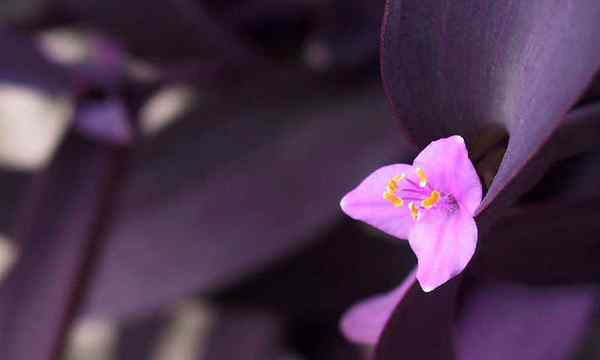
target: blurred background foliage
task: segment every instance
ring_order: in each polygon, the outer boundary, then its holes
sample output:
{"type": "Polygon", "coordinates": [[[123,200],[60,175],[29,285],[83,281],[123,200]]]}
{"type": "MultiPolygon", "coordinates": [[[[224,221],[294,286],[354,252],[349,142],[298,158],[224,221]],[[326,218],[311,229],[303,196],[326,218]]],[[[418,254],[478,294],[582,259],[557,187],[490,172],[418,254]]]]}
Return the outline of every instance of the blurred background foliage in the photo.
{"type": "Polygon", "coordinates": [[[4,275],[16,262],[39,268],[21,276],[13,301],[24,303],[23,314],[39,307],[54,315],[2,327],[24,333],[6,341],[16,344],[27,339],[42,349],[26,354],[14,344],[13,358],[118,359],[291,359],[360,358],[362,352],[343,341],[336,325],[342,311],[361,297],[394,286],[414,261],[405,250],[374,239],[382,236],[342,218],[336,205],[340,197],[374,165],[405,157],[406,149],[393,127],[379,80],[378,41],[383,1],[263,0],[239,1],[91,1],[19,0],[0,3],[1,40],[4,50],[0,65],[0,151],[3,191],[1,260],[4,275]],[[107,211],[46,219],[51,215],[97,206],[110,197],[110,220],[96,233],[74,234],[72,222],[92,224],[94,217],[107,218],[107,211]],[[112,149],[128,153],[120,183],[106,193],[102,178],[116,160],[93,160],[112,149]],[[21,230],[34,222],[35,234],[19,237],[21,230]],[[36,286],[57,288],[56,292],[23,289],[36,286]],[[95,191],[104,192],[100,200],[91,198],[95,191]],[[33,323],[40,331],[25,334],[33,323]],[[384,266],[372,269],[374,257],[384,266]]]}

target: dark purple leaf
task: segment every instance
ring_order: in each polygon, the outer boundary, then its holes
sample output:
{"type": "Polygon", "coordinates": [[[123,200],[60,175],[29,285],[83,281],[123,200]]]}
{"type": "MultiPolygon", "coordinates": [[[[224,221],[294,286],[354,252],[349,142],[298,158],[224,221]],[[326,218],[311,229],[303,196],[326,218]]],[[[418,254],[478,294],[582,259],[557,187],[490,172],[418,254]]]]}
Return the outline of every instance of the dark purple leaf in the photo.
{"type": "MultiPolygon", "coordinates": [[[[556,163],[585,152],[595,149],[600,139],[600,106],[596,104],[591,104],[576,109],[567,114],[559,127],[548,141],[544,145],[511,180],[510,187],[503,191],[503,199],[498,199],[494,201],[492,209],[485,209],[478,217],[478,223],[482,233],[486,232],[493,223],[499,220],[504,211],[500,209],[511,204],[528,191],[541,180],[548,170],[556,163]]],[[[555,192],[566,185],[559,181],[556,185],[555,192]]]]}
{"type": "Polygon", "coordinates": [[[596,235],[599,229],[597,215],[600,209],[596,204],[600,195],[597,185],[600,180],[600,153],[581,154],[594,150],[600,138],[600,115],[598,105],[588,105],[570,113],[557,133],[528,166],[528,170],[536,167],[534,176],[530,170],[525,172],[518,177],[531,176],[522,182],[531,183],[550,167],[547,173],[521,203],[510,211],[487,233],[482,237],[474,263],[476,267],[473,272],[487,276],[505,278],[520,281],[551,284],[555,283],[592,281],[598,278],[600,271],[596,265],[600,259],[600,243],[596,235]]]}
{"type": "Polygon", "coordinates": [[[542,0],[524,2],[496,1],[471,2],[467,1],[403,1],[389,0],[386,11],[382,39],[382,65],[385,87],[400,120],[411,136],[423,146],[433,139],[456,133],[464,134],[469,140],[474,140],[487,123],[496,123],[505,127],[513,134],[527,131],[531,134],[548,135],[575,99],[591,79],[599,63],[600,49],[594,40],[595,24],[600,5],[593,1],[573,1],[549,4],[542,0]],[[586,59],[573,66],[572,58],[575,53],[586,59]],[[546,86],[560,80],[562,87],[546,86]],[[550,124],[550,129],[541,131],[550,124]]]}
{"type": "Polygon", "coordinates": [[[61,350],[66,332],[84,293],[88,273],[92,268],[94,256],[99,249],[99,234],[106,224],[103,216],[109,205],[110,194],[122,155],[122,151],[92,143],[76,134],[71,134],[59,150],[49,168],[35,179],[33,191],[20,218],[16,237],[21,246],[20,256],[17,263],[0,289],[0,346],[3,358],[14,360],[38,360],[57,359],[61,350]]]}
{"type": "Polygon", "coordinates": [[[503,1],[409,1],[389,0],[387,6],[382,35],[382,64],[384,85],[399,119],[412,138],[422,146],[434,139],[456,133],[464,135],[472,146],[477,138],[494,128],[505,128],[511,134],[506,155],[481,207],[484,213],[494,199],[494,209],[515,200],[516,191],[505,191],[502,198],[496,199],[552,134],[567,111],[585,89],[600,64],[600,45],[597,41],[597,20],[600,16],[600,3],[592,0],[549,3],[541,0],[523,2],[503,1]],[[574,65],[573,58],[582,59],[574,65]]]}
{"type": "MultiPolygon", "coordinates": [[[[593,150],[600,139],[600,106],[595,103],[576,109],[567,114],[559,127],[538,152],[513,176],[509,187],[502,191],[502,197],[495,200],[492,208],[486,208],[478,215],[478,222],[485,232],[503,213],[500,209],[515,202],[520,196],[530,190],[544,175],[552,165],[579,154],[593,150]]],[[[558,187],[566,186],[559,183],[558,187]]]]}
{"type": "Polygon", "coordinates": [[[356,302],[376,292],[389,290],[402,281],[409,268],[414,267],[414,258],[407,246],[394,239],[383,238],[373,233],[368,233],[357,223],[350,225],[345,221],[319,237],[314,245],[296,255],[278,263],[251,277],[215,297],[215,301],[240,306],[255,306],[302,319],[315,318],[322,320],[326,318],[337,323],[340,313],[356,302]]]}
{"type": "Polygon", "coordinates": [[[462,279],[458,276],[429,294],[422,291],[415,278],[413,285],[395,309],[388,321],[380,338],[375,350],[375,360],[395,360],[401,357],[427,360],[442,359],[454,360],[454,355],[452,331],[456,302],[457,293],[462,279]]]}
{"type": "Polygon", "coordinates": [[[585,105],[600,100],[600,73],[596,73],[594,78],[585,92],[579,99],[576,105],[577,106],[585,105]]]}
{"type": "Polygon", "coordinates": [[[320,83],[307,86],[305,81],[290,92],[277,85],[257,99],[254,88],[235,96],[241,102],[205,108],[205,112],[193,114],[141,148],[134,160],[134,167],[117,204],[114,226],[109,236],[106,254],[84,313],[121,314],[157,306],[187,293],[219,289],[264,266],[274,259],[298,250],[307,244],[315,233],[340,217],[338,200],[370,170],[388,162],[404,152],[401,141],[387,127],[386,104],[381,94],[370,87],[351,93],[326,88],[320,83]]]}
{"type": "Polygon", "coordinates": [[[600,211],[600,197],[596,196],[580,202],[558,202],[545,205],[531,205],[520,208],[512,215],[502,219],[483,240],[473,264],[473,272],[482,277],[505,279],[516,281],[540,284],[573,283],[582,283],[596,281],[600,278],[600,243],[598,236],[600,229],[598,218],[600,211]]]}
{"type": "Polygon", "coordinates": [[[597,149],[597,144],[600,143],[600,103],[593,103],[586,106],[579,107],[567,114],[561,125],[557,130],[555,134],[541,151],[534,159],[535,160],[545,157],[550,159],[554,162],[574,156],[583,152],[588,152],[597,149]]]}
{"type": "Polygon", "coordinates": [[[590,324],[594,308],[595,290],[591,288],[532,288],[507,285],[476,285],[465,293],[465,302],[459,312],[459,318],[456,325],[456,340],[457,358],[461,360],[503,360],[508,359],[521,360],[561,360],[572,359],[577,346],[581,344],[582,337],[590,324]]]}

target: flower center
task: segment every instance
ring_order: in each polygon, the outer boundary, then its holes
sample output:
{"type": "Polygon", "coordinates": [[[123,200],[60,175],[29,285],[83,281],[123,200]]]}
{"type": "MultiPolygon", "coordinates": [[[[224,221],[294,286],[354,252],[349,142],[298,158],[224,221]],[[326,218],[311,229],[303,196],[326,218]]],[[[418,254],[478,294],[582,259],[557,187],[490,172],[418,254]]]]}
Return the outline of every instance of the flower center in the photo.
{"type": "Polygon", "coordinates": [[[389,202],[394,206],[399,208],[403,207],[405,201],[409,201],[408,208],[413,219],[416,221],[420,219],[422,212],[426,211],[441,205],[447,212],[452,213],[458,209],[458,204],[453,195],[436,190],[429,184],[427,176],[422,168],[417,167],[415,170],[418,181],[414,181],[409,178],[403,173],[394,177],[389,181],[383,194],[383,198],[389,202]]]}

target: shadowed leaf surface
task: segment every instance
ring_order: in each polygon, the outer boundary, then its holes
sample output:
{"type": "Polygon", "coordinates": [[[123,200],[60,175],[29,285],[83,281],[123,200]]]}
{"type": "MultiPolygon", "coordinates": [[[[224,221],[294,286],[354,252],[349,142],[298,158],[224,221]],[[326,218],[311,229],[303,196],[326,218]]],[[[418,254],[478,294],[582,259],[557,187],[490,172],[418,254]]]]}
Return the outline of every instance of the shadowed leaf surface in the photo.
{"type": "Polygon", "coordinates": [[[466,291],[465,302],[459,312],[459,318],[456,325],[457,358],[461,360],[501,360],[505,359],[526,360],[561,360],[572,359],[573,353],[580,344],[582,336],[590,325],[594,309],[595,291],[592,287],[583,288],[573,287],[537,288],[509,285],[494,285],[478,284],[466,291]]]}
{"type": "Polygon", "coordinates": [[[598,216],[600,212],[599,197],[597,196],[584,201],[574,202],[559,202],[543,205],[532,205],[521,208],[513,215],[501,220],[493,230],[480,248],[480,252],[474,262],[474,272],[481,276],[537,284],[565,284],[597,282],[600,277],[600,270],[597,265],[600,260],[600,242],[598,238],[600,231],[598,216]]]}
{"type": "Polygon", "coordinates": [[[281,260],[259,273],[244,279],[240,284],[217,295],[214,299],[220,303],[257,306],[287,316],[300,319],[315,318],[321,320],[327,319],[337,321],[340,314],[355,302],[377,291],[386,291],[400,282],[409,269],[414,265],[414,258],[406,244],[393,239],[384,238],[373,233],[367,232],[357,222],[351,225],[349,220],[338,224],[329,231],[323,233],[313,246],[288,259],[281,260]]]}
{"type": "Polygon", "coordinates": [[[461,277],[456,277],[429,294],[423,292],[414,277],[414,284],[408,291],[391,315],[375,349],[375,360],[391,360],[403,357],[425,359],[455,359],[454,355],[452,331],[456,302],[456,297],[461,281],[461,277]]]}
{"type": "Polygon", "coordinates": [[[343,92],[314,83],[295,88],[291,93],[277,87],[275,102],[271,93],[255,96],[255,90],[235,96],[242,101],[225,106],[220,104],[191,115],[141,148],[135,156],[134,167],[117,204],[115,217],[117,221],[108,239],[107,251],[85,312],[120,314],[156,306],[186,293],[218,289],[259,268],[276,258],[298,250],[312,240],[313,234],[340,217],[338,202],[342,195],[371,169],[391,161],[405,152],[400,141],[387,128],[386,104],[379,92],[369,87],[343,92]]]}

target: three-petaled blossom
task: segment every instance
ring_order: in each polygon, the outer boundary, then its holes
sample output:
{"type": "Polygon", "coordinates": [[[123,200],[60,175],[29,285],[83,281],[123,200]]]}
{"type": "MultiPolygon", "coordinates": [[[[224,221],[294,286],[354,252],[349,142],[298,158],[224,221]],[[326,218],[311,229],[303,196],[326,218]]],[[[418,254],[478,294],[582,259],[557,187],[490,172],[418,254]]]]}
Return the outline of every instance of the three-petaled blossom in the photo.
{"type": "Polygon", "coordinates": [[[477,227],[473,217],[481,201],[482,189],[479,178],[469,158],[463,137],[453,136],[432,142],[416,157],[412,165],[404,164],[396,164],[382,167],[371,174],[356,188],[345,196],[340,203],[342,210],[354,219],[363,221],[391,235],[401,239],[407,239],[418,260],[417,278],[423,290],[428,292],[441,285],[462,271],[471,259],[475,250],[477,241],[477,227]]]}

